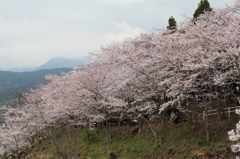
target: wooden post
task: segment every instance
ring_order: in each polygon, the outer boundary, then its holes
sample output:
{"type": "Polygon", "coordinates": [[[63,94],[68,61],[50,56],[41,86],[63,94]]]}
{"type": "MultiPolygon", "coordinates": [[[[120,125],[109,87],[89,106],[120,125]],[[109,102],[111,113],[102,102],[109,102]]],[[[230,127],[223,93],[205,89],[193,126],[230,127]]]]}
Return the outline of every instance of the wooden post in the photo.
{"type": "Polygon", "coordinates": [[[228,107],[228,117],[230,117],[230,107],[228,107]]]}
{"type": "Polygon", "coordinates": [[[206,113],[207,112],[203,111],[203,120],[207,119],[206,118],[206,113]]]}

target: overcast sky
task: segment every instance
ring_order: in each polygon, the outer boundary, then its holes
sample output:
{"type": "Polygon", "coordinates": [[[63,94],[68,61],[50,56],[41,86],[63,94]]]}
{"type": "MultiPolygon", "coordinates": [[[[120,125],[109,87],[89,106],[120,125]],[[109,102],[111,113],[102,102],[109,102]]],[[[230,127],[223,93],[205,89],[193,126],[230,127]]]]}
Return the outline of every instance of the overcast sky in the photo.
{"type": "MultiPolygon", "coordinates": [[[[167,26],[169,17],[174,16],[177,22],[184,20],[183,13],[191,18],[200,0],[0,0],[0,70],[11,68],[36,67],[41,65],[51,59],[59,56],[67,58],[79,58],[87,55],[88,53],[99,49],[101,45],[106,45],[112,42],[121,41],[126,38],[133,38],[143,32],[153,31],[153,28],[162,28],[167,26]]],[[[232,5],[233,0],[209,0],[211,7],[215,8],[224,7],[225,4],[232,5]]]]}

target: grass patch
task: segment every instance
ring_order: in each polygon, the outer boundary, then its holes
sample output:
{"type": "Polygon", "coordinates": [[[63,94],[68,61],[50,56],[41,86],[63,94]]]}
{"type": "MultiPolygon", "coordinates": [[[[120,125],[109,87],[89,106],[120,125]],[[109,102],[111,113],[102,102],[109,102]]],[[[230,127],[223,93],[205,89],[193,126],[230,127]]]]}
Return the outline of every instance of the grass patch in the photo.
{"type": "MultiPolygon", "coordinates": [[[[227,131],[233,129],[238,120],[237,115],[236,118],[230,118],[220,122],[216,120],[211,120],[209,125],[210,131],[210,141],[206,143],[206,138],[205,125],[204,121],[191,125],[185,124],[176,124],[159,126],[157,135],[159,143],[160,143],[158,147],[154,146],[155,140],[151,131],[147,125],[140,128],[138,126],[132,127],[122,126],[124,127],[113,127],[109,128],[109,133],[111,136],[112,141],[108,143],[106,140],[106,133],[104,128],[96,128],[95,130],[89,131],[89,141],[86,143],[85,131],[81,129],[74,129],[68,134],[69,132],[61,133],[54,140],[60,148],[59,149],[60,152],[64,152],[69,158],[89,158],[93,159],[104,158],[108,159],[111,155],[121,159],[130,158],[137,158],[139,159],[146,158],[201,158],[215,156],[221,154],[226,156],[221,158],[231,158],[234,154],[229,149],[230,145],[233,144],[228,138],[227,131]]],[[[40,155],[50,156],[56,158],[60,158],[61,154],[57,151],[57,147],[53,145],[50,141],[46,140],[43,145],[39,145],[32,149],[25,158],[28,156],[33,156],[34,152],[40,155]]]]}

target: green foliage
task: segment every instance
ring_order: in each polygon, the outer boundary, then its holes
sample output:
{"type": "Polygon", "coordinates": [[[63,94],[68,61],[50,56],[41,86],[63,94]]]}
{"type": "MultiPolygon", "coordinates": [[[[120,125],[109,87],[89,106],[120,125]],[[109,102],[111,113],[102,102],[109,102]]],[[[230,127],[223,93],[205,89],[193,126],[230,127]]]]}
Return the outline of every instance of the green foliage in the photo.
{"type": "Polygon", "coordinates": [[[173,16],[171,16],[168,21],[169,26],[168,24],[167,28],[171,30],[172,30],[176,29],[177,25],[176,26],[177,23],[173,16]]]}
{"type": "Polygon", "coordinates": [[[139,129],[139,126],[134,126],[131,130],[131,134],[133,135],[137,133],[139,129]]]}
{"type": "Polygon", "coordinates": [[[200,146],[204,146],[207,142],[206,141],[206,137],[204,136],[200,136],[197,140],[198,145],[200,146]]]}
{"type": "Polygon", "coordinates": [[[226,146],[226,142],[224,141],[220,141],[216,146],[216,148],[220,148],[224,146],[225,144],[226,146]]]}
{"type": "Polygon", "coordinates": [[[88,156],[92,159],[98,159],[100,155],[99,153],[92,153],[88,156]]]}
{"type": "Polygon", "coordinates": [[[193,15],[194,19],[197,19],[198,18],[200,14],[204,14],[205,11],[212,11],[212,8],[211,8],[209,3],[208,0],[201,0],[199,4],[198,3],[198,8],[196,9],[194,14],[193,15]]]}
{"type": "Polygon", "coordinates": [[[196,125],[190,125],[190,126],[192,130],[193,132],[196,127],[196,125]]]}

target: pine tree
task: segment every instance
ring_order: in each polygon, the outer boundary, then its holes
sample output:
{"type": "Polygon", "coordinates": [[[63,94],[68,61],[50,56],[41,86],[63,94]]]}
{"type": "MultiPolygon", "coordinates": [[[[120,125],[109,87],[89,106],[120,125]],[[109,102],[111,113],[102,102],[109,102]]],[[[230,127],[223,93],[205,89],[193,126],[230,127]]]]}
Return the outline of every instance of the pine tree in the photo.
{"type": "Polygon", "coordinates": [[[168,21],[169,25],[169,26],[166,27],[171,30],[172,30],[176,29],[176,25],[177,23],[173,16],[171,16],[168,21]]]}
{"type": "Polygon", "coordinates": [[[194,15],[193,13],[193,18],[196,19],[198,18],[200,14],[204,14],[205,11],[212,11],[212,8],[211,8],[209,3],[208,0],[201,0],[199,4],[198,3],[198,8],[196,9],[194,15]]]}

